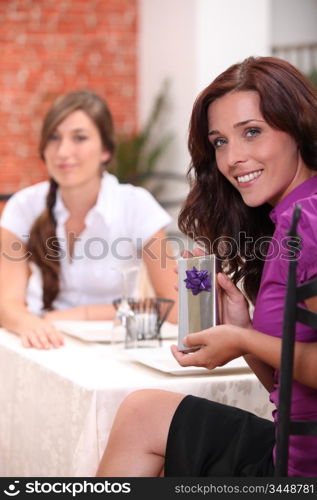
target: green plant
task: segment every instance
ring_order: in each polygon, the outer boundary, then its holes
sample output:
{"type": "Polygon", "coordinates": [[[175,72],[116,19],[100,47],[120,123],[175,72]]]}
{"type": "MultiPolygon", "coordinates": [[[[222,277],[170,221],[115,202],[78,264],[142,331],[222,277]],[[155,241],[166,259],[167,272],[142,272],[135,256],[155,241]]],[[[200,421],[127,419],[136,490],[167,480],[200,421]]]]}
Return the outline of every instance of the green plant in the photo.
{"type": "Polygon", "coordinates": [[[117,146],[113,168],[115,174],[121,183],[130,183],[136,185],[144,185],[153,174],[158,161],[167,149],[172,139],[172,133],[161,135],[160,130],[156,130],[160,121],[168,107],[168,93],[169,83],[165,81],[159,93],[156,97],[148,119],[140,131],[131,137],[119,134],[117,138],[117,146]]]}
{"type": "Polygon", "coordinates": [[[308,75],[308,77],[315,86],[317,87],[317,68],[313,69],[308,75]]]}

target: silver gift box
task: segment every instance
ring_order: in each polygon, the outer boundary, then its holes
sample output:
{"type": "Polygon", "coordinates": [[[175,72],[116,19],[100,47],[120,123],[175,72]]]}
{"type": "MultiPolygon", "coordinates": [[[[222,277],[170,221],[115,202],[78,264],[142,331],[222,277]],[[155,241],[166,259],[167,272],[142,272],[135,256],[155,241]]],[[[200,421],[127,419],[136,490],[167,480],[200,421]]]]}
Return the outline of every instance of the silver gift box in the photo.
{"type": "Polygon", "coordinates": [[[194,333],[219,324],[216,278],[217,272],[221,271],[221,264],[219,260],[214,254],[183,259],[178,259],[178,288],[179,294],[178,349],[182,351],[191,351],[200,347],[198,345],[189,349],[188,347],[183,345],[183,338],[189,333],[194,333]],[[187,288],[185,280],[187,277],[186,271],[193,269],[194,266],[198,271],[207,270],[209,274],[211,287],[210,291],[202,290],[196,295],[193,294],[192,290],[187,288]]]}

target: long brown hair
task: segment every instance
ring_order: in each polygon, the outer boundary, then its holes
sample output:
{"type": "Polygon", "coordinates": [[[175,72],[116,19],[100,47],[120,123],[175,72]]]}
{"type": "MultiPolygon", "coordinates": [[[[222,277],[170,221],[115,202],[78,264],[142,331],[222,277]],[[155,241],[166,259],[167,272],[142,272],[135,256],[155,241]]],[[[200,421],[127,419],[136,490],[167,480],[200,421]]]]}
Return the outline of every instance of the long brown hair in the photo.
{"type": "Polygon", "coordinates": [[[224,176],[217,169],[214,149],[208,138],[208,125],[207,112],[209,105],[217,99],[232,91],[256,91],[260,98],[260,107],[263,117],[271,127],[284,131],[295,140],[304,163],[312,170],[317,170],[317,100],[316,89],[294,66],[283,60],[272,57],[249,57],[242,62],[233,65],[221,74],[199,95],[194,104],[190,122],[188,145],[191,156],[191,163],[188,173],[191,189],[179,216],[179,226],[182,232],[206,244],[207,250],[224,259],[223,250],[228,250],[224,260],[226,272],[231,274],[235,283],[243,279],[244,290],[249,298],[254,302],[259,286],[265,258],[259,258],[259,254],[263,251],[263,238],[267,240],[265,254],[275,227],[268,216],[272,207],[266,204],[251,209],[244,203],[240,194],[224,176]],[[251,236],[252,242],[239,247],[237,252],[229,252],[231,241],[238,242],[242,233],[251,236]],[[262,242],[260,253],[259,242],[262,242]]]}
{"type": "MultiPolygon", "coordinates": [[[[43,283],[43,309],[50,310],[53,302],[59,293],[60,285],[60,249],[56,233],[56,221],[54,215],[54,208],[58,186],[55,180],[51,178],[46,201],[46,208],[35,221],[31,229],[28,247],[32,260],[37,264],[41,271],[43,283]]],[[[113,155],[115,148],[113,122],[110,111],[105,101],[91,90],[76,90],[59,97],[53,104],[44,119],[42,127],[39,148],[40,157],[44,160],[44,154],[48,141],[58,125],[71,113],[78,110],[84,111],[94,123],[99,132],[103,146],[110,155],[109,161],[103,163],[101,167],[105,168],[113,155]]]]}

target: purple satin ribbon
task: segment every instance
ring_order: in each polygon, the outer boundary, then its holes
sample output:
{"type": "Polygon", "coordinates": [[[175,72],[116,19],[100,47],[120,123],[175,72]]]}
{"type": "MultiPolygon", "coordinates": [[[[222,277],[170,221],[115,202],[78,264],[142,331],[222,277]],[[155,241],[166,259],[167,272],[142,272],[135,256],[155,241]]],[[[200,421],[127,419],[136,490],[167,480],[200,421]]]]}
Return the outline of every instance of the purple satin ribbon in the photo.
{"type": "Polygon", "coordinates": [[[197,270],[195,266],[190,270],[186,270],[187,277],[184,281],[187,289],[191,289],[193,295],[196,295],[203,291],[210,292],[211,288],[211,274],[206,270],[197,270]]]}

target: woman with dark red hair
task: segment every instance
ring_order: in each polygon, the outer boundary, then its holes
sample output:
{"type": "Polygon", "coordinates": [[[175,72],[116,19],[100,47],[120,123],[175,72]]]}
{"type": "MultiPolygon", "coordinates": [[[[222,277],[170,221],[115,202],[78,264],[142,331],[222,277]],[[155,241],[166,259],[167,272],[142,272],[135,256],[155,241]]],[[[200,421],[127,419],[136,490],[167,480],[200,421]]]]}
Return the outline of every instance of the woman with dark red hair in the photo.
{"type": "MultiPolygon", "coordinates": [[[[223,267],[218,279],[222,304],[222,325],[186,336],[184,343],[189,347],[199,344],[201,348],[189,354],[172,347],[173,355],[182,366],[202,366],[211,369],[243,355],[270,395],[270,400],[277,406],[283,312],[288,268],[288,250],[284,239],[290,227],[295,204],[301,203],[301,214],[298,229],[303,241],[297,267],[299,283],[317,276],[317,103],[316,90],[297,69],[285,61],[270,57],[251,57],[225,70],[199,95],[194,105],[190,123],[189,136],[191,190],[179,217],[179,225],[184,234],[193,234],[205,244],[205,250],[222,258],[223,267]],[[253,319],[249,313],[248,302],[255,304],[253,319]],[[237,247],[232,251],[233,240],[237,247]]],[[[204,399],[165,391],[145,390],[132,393],[121,405],[114,423],[107,447],[97,473],[106,476],[274,476],[276,411],[273,412],[274,422],[260,418],[246,411],[204,399]]],[[[292,418],[317,420],[317,331],[303,325],[298,325],[295,349],[292,418]]],[[[293,476],[317,476],[317,437],[292,435],[290,442],[288,475],[293,476]]],[[[309,299],[306,308],[317,311],[317,299],[309,299]]]]}

